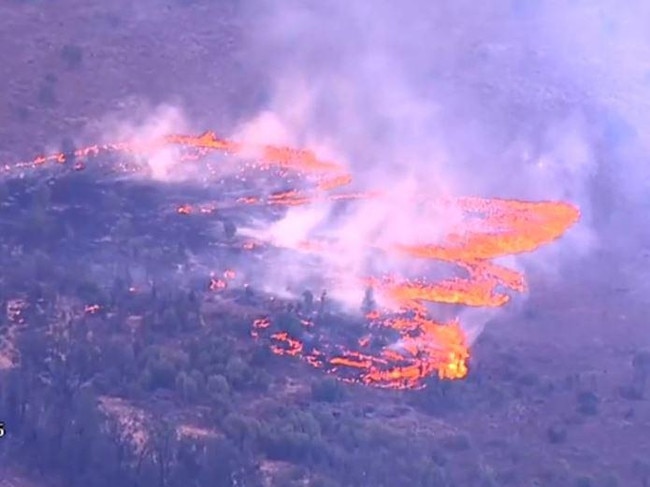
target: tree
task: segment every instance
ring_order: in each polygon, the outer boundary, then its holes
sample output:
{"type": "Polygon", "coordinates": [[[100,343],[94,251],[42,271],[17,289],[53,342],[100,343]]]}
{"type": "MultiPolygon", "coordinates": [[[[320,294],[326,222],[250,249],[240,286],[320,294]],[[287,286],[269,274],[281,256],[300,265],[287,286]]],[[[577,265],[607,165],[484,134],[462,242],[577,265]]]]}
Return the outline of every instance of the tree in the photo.
{"type": "Polygon", "coordinates": [[[73,140],[69,136],[62,139],[60,146],[60,151],[63,155],[67,163],[74,164],[76,160],[76,145],[73,140]]]}
{"type": "Polygon", "coordinates": [[[246,302],[250,303],[253,299],[255,294],[250,286],[251,285],[245,284],[244,289],[244,296],[245,302],[246,302]]]}
{"type": "Polygon", "coordinates": [[[251,371],[246,362],[244,362],[241,357],[233,356],[227,362],[225,373],[229,384],[235,389],[244,389],[249,383],[251,375],[251,371]]]}
{"type": "Polygon", "coordinates": [[[176,372],[174,365],[169,358],[163,355],[158,355],[151,358],[147,363],[144,373],[144,379],[146,386],[149,390],[164,389],[171,389],[175,386],[176,372]]]}
{"type": "Polygon", "coordinates": [[[226,415],[222,422],[221,427],[228,438],[238,447],[240,451],[251,452],[257,440],[259,434],[260,426],[259,422],[254,418],[245,416],[235,413],[231,413],[226,415]]]}
{"type": "Polygon", "coordinates": [[[230,220],[225,220],[223,223],[224,233],[227,239],[231,239],[235,236],[237,229],[234,223],[230,220]]]}
{"type": "Polygon", "coordinates": [[[578,394],[577,399],[578,404],[577,409],[581,414],[588,415],[595,415],[598,413],[598,409],[600,401],[599,397],[595,393],[591,391],[586,391],[578,394]]]}
{"type": "Polygon", "coordinates": [[[65,64],[68,69],[73,69],[77,68],[82,65],[83,57],[83,52],[80,46],[76,45],[67,44],[62,47],[61,52],[61,57],[65,64]]]}
{"type": "Polygon", "coordinates": [[[375,310],[376,304],[374,297],[374,292],[372,287],[367,287],[365,291],[361,309],[363,314],[367,315],[375,310]]]}
{"type": "Polygon", "coordinates": [[[176,380],[176,391],[182,398],[185,402],[190,403],[194,402],[198,396],[198,385],[195,379],[183,371],[178,373],[176,380]]]}
{"type": "Polygon", "coordinates": [[[575,479],[574,483],[575,487],[593,487],[595,486],[595,482],[593,478],[589,476],[585,475],[580,475],[575,479]]]}
{"type": "Polygon", "coordinates": [[[176,455],[177,459],[174,470],[173,475],[172,485],[179,487],[186,487],[188,484],[188,479],[197,479],[200,473],[199,456],[196,450],[196,445],[193,439],[180,436],[178,443],[176,455]]]}
{"type": "Polygon", "coordinates": [[[313,400],[332,403],[341,400],[344,396],[344,390],[340,382],[327,376],[326,378],[312,382],[311,387],[311,395],[313,400]]]}
{"type": "Polygon", "coordinates": [[[635,354],[632,363],[634,371],[633,376],[633,388],[638,391],[640,398],[644,395],[648,379],[650,375],[650,350],[641,350],[635,354]]]}
{"type": "Polygon", "coordinates": [[[174,459],[174,455],[176,438],[176,431],[173,424],[165,419],[161,419],[154,423],[150,437],[151,447],[151,460],[156,470],[158,485],[161,487],[165,487],[169,484],[172,465],[174,459]]]}
{"type": "Polygon", "coordinates": [[[242,455],[230,441],[223,439],[218,439],[210,442],[206,447],[205,452],[200,459],[201,472],[198,477],[198,485],[205,486],[214,486],[233,487],[237,485],[260,485],[259,481],[256,482],[254,478],[246,482],[238,481],[241,476],[255,476],[255,470],[248,459],[242,455]]]}
{"type": "Polygon", "coordinates": [[[219,374],[216,374],[209,377],[206,386],[206,390],[211,399],[216,399],[229,397],[231,392],[230,387],[228,380],[224,376],[219,374]]]}
{"type": "Polygon", "coordinates": [[[554,424],[547,429],[547,437],[550,442],[555,444],[565,442],[567,435],[567,431],[565,427],[559,424],[554,424]]]}
{"type": "Polygon", "coordinates": [[[47,108],[51,108],[55,106],[58,102],[55,91],[55,87],[53,82],[48,82],[47,80],[43,83],[42,83],[37,94],[37,99],[40,105],[47,108]]]}
{"type": "Polygon", "coordinates": [[[313,311],[314,303],[314,297],[313,293],[309,290],[305,290],[302,294],[303,299],[303,303],[304,309],[307,314],[309,314],[313,311]]]}
{"type": "Polygon", "coordinates": [[[52,190],[50,184],[44,183],[37,186],[35,190],[34,199],[35,207],[40,211],[45,211],[49,206],[51,202],[52,196],[52,190]]]}
{"type": "Polygon", "coordinates": [[[642,487],[650,487],[650,463],[645,459],[638,458],[634,460],[632,467],[633,472],[640,481],[642,487]]]}
{"type": "Polygon", "coordinates": [[[278,328],[283,331],[287,333],[291,336],[295,338],[300,338],[303,332],[303,328],[300,320],[296,314],[291,312],[286,311],[279,314],[274,320],[278,328]]]}
{"type": "Polygon", "coordinates": [[[326,290],[323,290],[320,300],[318,312],[320,316],[321,315],[326,312],[327,294],[326,290]]]}
{"type": "MultiPolygon", "coordinates": [[[[65,416],[58,419],[65,424],[62,435],[60,449],[63,469],[71,477],[82,474],[85,469],[91,468],[94,464],[98,464],[100,459],[92,459],[92,453],[100,434],[99,428],[100,419],[97,413],[94,397],[87,391],[83,391],[75,397],[70,409],[66,411],[65,416]]],[[[113,459],[102,459],[109,462],[113,459]]]]}

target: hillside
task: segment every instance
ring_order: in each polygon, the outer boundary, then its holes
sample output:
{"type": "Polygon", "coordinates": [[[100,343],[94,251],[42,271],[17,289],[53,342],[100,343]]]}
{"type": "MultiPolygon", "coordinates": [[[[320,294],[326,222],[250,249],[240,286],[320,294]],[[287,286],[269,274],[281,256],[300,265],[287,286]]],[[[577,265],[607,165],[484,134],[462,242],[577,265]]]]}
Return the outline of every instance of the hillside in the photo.
{"type": "MultiPolygon", "coordinates": [[[[143,120],[162,103],[182,105],[195,133],[226,130],[258,108],[268,85],[255,59],[244,56],[244,33],[251,28],[238,2],[181,1],[89,2],[70,0],[63,6],[41,1],[12,1],[0,6],[3,67],[9,75],[0,78],[0,91],[7,94],[0,134],[0,177],[0,418],[7,430],[0,442],[0,461],[12,469],[0,471],[0,487],[117,486],[205,487],[217,485],[242,487],[339,486],[487,487],[492,486],[605,487],[647,485],[650,481],[650,413],[646,380],[650,371],[650,343],[646,329],[647,289],[632,278],[650,271],[643,243],[625,252],[602,246],[592,253],[558,265],[556,274],[539,269],[528,272],[529,294],[499,311],[471,348],[467,378],[446,381],[428,373],[422,389],[384,389],[339,380],[342,376],[290,353],[272,353],[272,335],[255,336],[255,319],[269,318],[274,324],[270,332],[290,331],[313,350],[318,343],[306,320],[340,342],[359,343],[368,327],[360,310],[343,312],[317,288],[293,289],[295,297],[280,296],[246,281],[245,275],[274,274],[267,261],[280,250],[255,245],[240,231],[248,222],[277,219],[286,209],[254,206],[201,211],[204,201],[239,201],[246,186],[234,176],[218,187],[131,177],[113,171],[118,162],[141,163],[107,151],[76,164],[80,160],[17,171],[14,164],[59,151],[69,156],[78,148],[106,141],[106,118],[143,120]]],[[[394,339],[376,333],[378,342],[394,339]]],[[[268,188],[268,179],[255,186],[268,188]]]]}
{"type": "MultiPolygon", "coordinates": [[[[9,432],[1,443],[6,455],[32,468],[51,469],[70,482],[99,485],[129,482],[186,485],[187,479],[242,485],[518,485],[533,479],[559,486],[583,482],[600,485],[638,476],[647,444],[644,388],[647,355],[633,338],[642,308],[626,290],[613,290],[607,281],[571,279],[545,287],[543,279],[536,282],[525,308],[504,313],[490,325],[473,348],[468,379],[457,381],[428,380],[425,390],[380,390],[338,381],[296,359],[271,354],[265,340],[252,340],[253,320],[265,316],[285,321],[300,309],[301,302],[283,301],[226,279],[223,286],[211,286],[211,271],[191,265],[192,256],[201,254],[215,237],[203,235],[204,218],[175,214],[150,217],[170,192],[167,187],[152,188],[146,201],[139,183],[88,185],[88,172],[63,174],[53,180],[38,178],[4,181],[2,220],[3,373],[2,413],[9,432]],[[74,203],[86,197],[84,208],[98,225],[87,226],[74,203]],[[600,319],[619,324],[616,328],[589,328],[600,319]],[[596,295],[606,296],[606,308],[593,304],[596,295]],[[570,292],[572,299],[558,299],[570,292]],[[169,271],[179,265],[180,274],[169,271]]],[[[229,268],[238,255],[237,236],[223,234],[214,269],[229,268]]],[[[314,318],[334,332],[356,326],[353,319],[322,308],[314,318]]]]}

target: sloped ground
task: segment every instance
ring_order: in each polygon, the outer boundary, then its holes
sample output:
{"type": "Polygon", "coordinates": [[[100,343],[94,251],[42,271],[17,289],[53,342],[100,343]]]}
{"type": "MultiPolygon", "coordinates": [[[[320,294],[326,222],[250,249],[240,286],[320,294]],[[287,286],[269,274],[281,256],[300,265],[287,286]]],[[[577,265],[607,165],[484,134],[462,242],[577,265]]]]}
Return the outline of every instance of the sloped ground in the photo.
{"type": "Polygon", "coordinates": [[[42,479],[36,479],[34,475],[30,475],[17,469],[13,469],[8,466],[3,466],[2,478],[0,476],[0,487],[50,487],[55,485],[54,483],[48,482],[42,479]]]}
{"type": "Polygon", "coordinates": [[[527,468],[541,478],[549,477],[548,466],[554,465],[555,475],[572,472],[596,474],[601,482],[612,482],[610,475],[620,478],[622,485],[634,485],[639,468],[650,451],[650,415],[646,400],[633,400],[623,397],[622,390],[631,384],[634,372],[632,364],[635,354],[650,347],[647,331],[647,297],[636,293],[625,267],[633,260],[636,274],[648,269],[647,259],[624,256],[608,256],[618,262],[617,270],[608,275],[597,275],[594,271],[603,268],[598,257],[583,264],[578,274],[567,273],[558,283],[533,279],[526,313],[511,313],[496,321],[484,338],[498,342],[497,352],[481,358],[483,366],[496,371],[511,369],[522,387],[521,396],[493,415],[468,417],[467,429],[486,446],[486,458],[497,466],[502,455],[522,461],[533,460],[527,468]],[[582,393],[593,393],[599,400],[596,413],[586,415],[580,412],[578,397],[582,393]],[[549,440],[549,428],[559,428],[566,432],[567,440],[553,444],[549,440]],[[503,444],[494,444],[495,438],[503,439],[503,444]]]}
{"type": "Polygon", "coordinates": [[[254,99],[256,79],[245,74],[252,68],[238,53],[238,32],[234,20],[234,2],[193,2],[148,0],[144,2],[86,2],[73,0],[62,7],[49,2],[31,1],[5,2],[0,8],[3,25],[0,40],[4,46],[0,59],[5,74],[0,81],[0,90],[7,95],[2,110],[4,123],[0,129],[0,159],[9,161],[28,158],[66,137],[73,137],[82,130],[91,130],[99,118],[120,111],[127,117],[137,116],[135,109],[143,101],[151,105],[179,102],[195,120],[197,130],[220,129],[254,99]]]}
{"type": "MultiPolygon", "coordinates": [[[[500,316],[475,348],[483,376],[497,389],[504,386],[498,377],[510,374],[509,387],[520,392],[489,412],[482,408],[450,414],[442,420],[411,409],[409,393],[397,394],[386,401],[386,395],[358,390],[349,402],[373,403],[382,397],[388,410],[401,403],[405,408],[390,420],[390,411],[380,411],[368,419],[403,429],[423,431],[450,431],[470,434],[480,461],[502,471],[517,469],[520,477],[542,479],[542,485],[564,485],[554,479],[591,473],[605,486],[608,471],[619,477],[621,485],[635,485],[634,463],[650,455],[650,415],[647,401],[631,401],[620,397],[619,388],[631,379],[631,359],[636,350],[650,346],[646,324],[647,296],[636,284],[622,291],[618,283],[626,283],[625,268],[636,275],[648,263],[628,263],[607,279],[599,279],[589,262],[572,275],[553,283],[533,279],[528,317],[514,312],[500,316]],[[576,395],[583,389],[596,393],[600,399],[598,415],[576,414],[576,395]],[[567,431],[565,443],[549,444],[548,427],[558,424],[567,431]],[[554,392],[546,392],[550,383],[554,392]]],[[[66,138],[96,132],[98,120],[115,111],[128,114],[139,110],[141,99],[151,104],[179,101],[191,116],[198,130],[225,127],[252,106],[258,94],[252,62],[240,54],[233,2],[128,1],[92,2],[69,0],[64,5],[45,1],[5,2],[0,8],[2,22],[0,64],[7,75],[0,77],[0,92],[6,94],[0,127],[0,162],[26,159],[66,138]]],[[[0,486],[29,487],[36,484],[17,473],[2,474],[0,486]]],[[[274,471],[284,466],[267,462],[264,468],[274,471]]],[[[303,364],[290,368],[300,376],[303,364]]],[[[448,448],[464,449],[458,442],[448,448]]],[[[200,434],[188,426],[187,433],[200,434]]],[[[295,399],[296,386],[289,387],[295,399]]]]}

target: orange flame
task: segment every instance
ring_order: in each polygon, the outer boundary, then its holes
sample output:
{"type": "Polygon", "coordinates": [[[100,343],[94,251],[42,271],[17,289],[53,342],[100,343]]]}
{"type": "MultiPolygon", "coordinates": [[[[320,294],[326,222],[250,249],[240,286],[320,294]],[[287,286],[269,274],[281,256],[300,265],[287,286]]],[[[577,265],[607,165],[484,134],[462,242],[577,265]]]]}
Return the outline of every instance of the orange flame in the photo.
{"type": "MultiPolygon", "coordinates": [[[[522,292],[527,288],[522,273],[494,263],[493,259],[506,255],[529,252],[558,238],[580,218],[579,210],[573,205],[562,202],[532,202],[468,197],[435,202],[440,206],[483,215],[484,226],[494,230],[481,232],[461,228],[440,244],[422,245],[399,244],[384,250],[422,259],[430,259],[456,264],[466,275],[435,282],[423,280],[399,281],[392,277],[367,280],[399,305],[400,311],[397,315],[375,310],[366,315],[370,327],[393,329],[400,338],[390,346],[375,350],[370,335],[359,339],[358,345],[365,353],[319,342],[320,349],[307,346],[284,330],[272,330],[274,324],[267,318],[253,321],[251,334],[255,339],[270,331],[270,348],[276,354],[300,357],[309,364],[336,374],[343,380],[384,387],[401,388],[421,388],[423,379],[435,373],[442,379],[458,379],[467,376],[470,352],[466,336],[459,322],[440,323],[426,316],[425,302],[432,302],[484,307],[500,307],[511,299],[507,291],[522,292]],[[344,370],[355,372],[351,378],[344,370]]],[[[37,157],[31,161],[0,167],[3,171],[38,167],[48,163],[64,164],[75,159],[74,171],[86,168],[82,160],[104,153],[118,152],[145,156],[170,145],[192,152],[179,155],[179,160],[191,162],[217,151],[257,160],[244,162],[243,168],[267,171],[273,168],[285,176],[291,171],[316,181],[317,194],[293,190],[275,193],[265,198],[253,195],[239,198],[236,203],[293,206],[307,204],[317,199],[346,200],[381,197],[381,192],[355,193],[330,193],[349,184],[353,178],[338,164],[320,160],[310,151],[274,146],[253,147],[219,138],[211,131],[197,136],[173,134],[149,140],[95,145],[76,150],[70,158],[63,153],[37,157]]],[[[183,203],[175,209],[178,214],[209,213],[215,210],[215,205],[199,207],[183,203]]],[[[236,274],[228,269],[221,280],[212,276],[209,289],[222,290],[236,274]]],[[[307,251],[321,251],[325,247],[322,243],[304,242],[301,248],[307,251]]],[[[310,333],[314,333],[313,321],[305,319],[301,324],[310,333]]],[[[259,243],[248,241],[242,244],[243,249],[254,249],[259,243]]],[[[87,313],[98,312],[99,306],[86,306],[87,313]]],[[[118,170],[134,171],[121,161],[118,170]]]]}
{"type": "Polygon", "coordinates": [[[226,281],[216,278],[211,278],[209,286],[210,291],[219,291],[224,289],[228,286],[227,285],[226,281]]]}
{"type": "Polygon", "coordinates": [[[177,213],[180,214],[188,215],[192,213],[193,209],[191,205],[187,204],[182,204],[184,205],[180,205],[177,209],[177,213]]]}
{"type": "Polygon", "coordinates": [[[85,313],[90,314],[95,314],[99,312],[101,308],[99,305],[95,304],[91,305],[86,305],[84,309],[85,313]]]}

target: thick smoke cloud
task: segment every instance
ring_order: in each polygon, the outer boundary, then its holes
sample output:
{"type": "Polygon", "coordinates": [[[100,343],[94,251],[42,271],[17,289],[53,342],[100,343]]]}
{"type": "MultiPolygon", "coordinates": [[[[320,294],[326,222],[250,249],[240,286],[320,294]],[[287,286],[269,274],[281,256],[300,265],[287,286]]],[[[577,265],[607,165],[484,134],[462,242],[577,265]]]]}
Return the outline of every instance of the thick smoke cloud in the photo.
{"type": "Polygon", "coordinates": [[[311,2],[299,1],[251,3],[251,62],[259,63],[271,84],[269,109],[283,124],[284,137],[302,145],[315,141],[336,146],[361,181],[394,180],[396,174],[414,178],[431,193],[472,194],[534,198],[563,198],[579,203],[586,223],[592,223],[594,210],[609,204],[591,191],[601,176],[610,198],[633,204],[644,198],[648,173],[644,162],[648,139],[643,136],[644,108],[650,86],[650,72],[645,62],[650,46],[646,27],[650,8],[637,1],[621,10],[614,1],[580,2],[499,1],[482,4],[462,0],[435,2],[311,2]]]}
{"type": "Polygon", "coordinates": [[[335,157],[349,167],[359,187],[391,189],[391,195],[384,203],[366,202],[332,222],[327,208],[293,210],[270,233],[289,247],[325,224],[346,250],[328,257],[328,263],[354,274],[368,269],[367,242],[405,240],[437,241],[455,220],[454,214],[432,220],[404,196],[419,193],[435,196],[461,195],[568,200],[581,206],[583,220],[560,242],[511,263],[558,272],[563,261],[590,254],[597,246],[629,248],[632,239],[611,237],[639,224],[639,205],[649,196],[645,100],[650,99],[649,35],[650,7],[635,1],[622,10],[616,2],[499,0],[491,2],[460,0],[392,2],[384,0],[366,2],[286,0],[282,2],[252,1],[244,11],[249,23],[249,57],[269,86],[268,104],[236,132],[246,140],[307,146],[335,157]]]}
{"type": "MultiPolygon", "coordinates": [[[[124,142],[133,141],[146,141],[158,139],[169,134],[191,132],[192,128],[187,118],[181,109],[172,105],[161,105],[154,108],[132,100],[123,107],[128,109],[128,115],[123,114],[125,110],[109,114],[99,121],[102,142],[110,144],[116,141],[124,142]]],[[[170,182],[183,178],[192,177],[188,172],[188,168],[184,167],[182,173],[178,171],[178,150],[172,146],[162,148],[143,159],[144,165],[144,176],[160,182],[170,182]]]]}
{"type": "MultiPolygon", "coordinates": [[[[271,291],[301,293],[303,281],[320,275],[322,286],[351,306],[358,307],[364,290],[357,277],[396,270],[405,275],[445,273],[415,260],[381,256],[368,249],[399,242],[430,243],[440,241],[461,218],[457,211],[438,211],[415,204],[411,195],[504,197],[531,200],[566,200],[581,206],[582,220],[559,241],[527,256],[503,259],[510,266],[560,276],[564,263],[607,249],[636,252],[650,229],[642,206],[650,196],[646,103],[650,96],[649,35],[650,8],[637,1],[623,9],[614,1],[499,0],[482,3],[466,0],[392,2],[387,0],[369,2],[248,0],[239,6],[245,42],[240,55],[268,95],[255,114],[240,114],[243,120],[228,136],[256,144],[270,143],[310,148],[323,158],[344,164],[354,177],[353,189],[383,189],[389,194],[380,201],[366,200],[347,207],[327,203],[292,209],[276,225],[242,230],[292,249],[316,233],[334,238],[336,245],[316,263],[310,256],[299,259],[294,252],[280,255],[269,266],[269,275],[256,277],[271,291]]],[[[177,109],[163,108],[125,128],[130,136],[155,136],[170,132],[196,131],[177,109]]],[[[173,164],[174,154],[171,150],[150,161],[152,178],[174,181],[173,164]]],[[[113,124],[123,132],[110,131],[110,139],[123,139],[124,124],[113,124]]]]}

